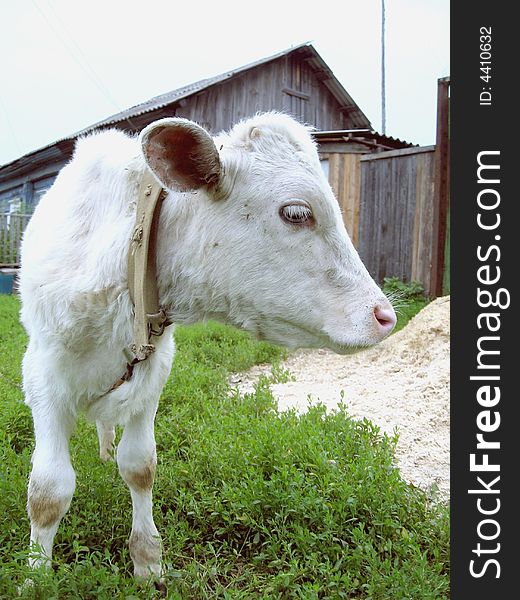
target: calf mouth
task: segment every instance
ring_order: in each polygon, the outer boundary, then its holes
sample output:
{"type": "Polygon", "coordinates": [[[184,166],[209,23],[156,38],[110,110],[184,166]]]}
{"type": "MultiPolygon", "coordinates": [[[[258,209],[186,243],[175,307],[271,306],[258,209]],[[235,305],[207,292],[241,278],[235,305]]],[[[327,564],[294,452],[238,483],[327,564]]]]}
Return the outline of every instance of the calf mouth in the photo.
{"type": "Polygon", "coordinates": [[[376,344],[379,340],[372,342],[366,342],[353,344],[339,342],[322,330],[315,329],[301,324],[288,319],[279,318],[269,320],[269,328],[263,328],[259,327],[254,333],[258,339],[264,340],[274,344],[283,346],[291,350],[300,348],[317,349],[328,349],[338,354],[343,355],[353,354],[368,348],[376,344]]]}

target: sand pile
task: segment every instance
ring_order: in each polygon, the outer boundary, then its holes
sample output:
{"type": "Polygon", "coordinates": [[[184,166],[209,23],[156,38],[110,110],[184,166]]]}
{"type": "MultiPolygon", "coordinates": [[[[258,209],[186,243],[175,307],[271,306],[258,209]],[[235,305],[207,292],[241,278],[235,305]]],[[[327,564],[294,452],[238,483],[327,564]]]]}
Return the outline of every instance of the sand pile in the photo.
{"type": "MultiPolygon", "coordinates": [[[[280,410],[293,407],[302,412],[308,408],[310,394],[312,402],[320,401],[332,411],[341,400],[341,391],[349,414],[356,418],[368,418],[385,432],[391,434],[397,431],[399,435],[396,458],[402,474],[406,480],[425,490],[437,491],[441,499],[449,499],[449,400],[450,296],[437,299],[428,305],[409,322],[405,328],[371,349],[349,356],[340,356],[326,350],[310,351],[299,351],[291,355],[283,365],[296,380],[288,383],[271,385],[271,389],[278,402],[280,410]]],[[[237,374],[231,380],[243,392],[251,391],[260,374],[270,374],[270,366],[259,366],[244,374],[237,374]]]]}

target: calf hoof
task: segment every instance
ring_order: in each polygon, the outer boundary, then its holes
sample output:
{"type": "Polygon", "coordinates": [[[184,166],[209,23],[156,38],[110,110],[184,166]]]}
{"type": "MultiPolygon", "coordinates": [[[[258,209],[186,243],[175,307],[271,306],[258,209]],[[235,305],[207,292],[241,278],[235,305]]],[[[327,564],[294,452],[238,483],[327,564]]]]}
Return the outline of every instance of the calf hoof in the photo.
{"type": "Polygon", "coordinates": [[[135,575],[137,582],[138,587],[143,588],[148,588],[148,589],[152,586],[157,591],[157,595],[161,597],[167,597],[167,586],[162,578],[158,578],[152,574],[150,574],[146,577],[144,577],[135,575]]]}
{"type": "Polygon", "coordinates": [[[142,532],[133,530],[130,537],[129,544],[130,555],[134,565],[134,574],[136,578],[147,579],[154,577],[160,578],[162,573],[161,566],[161,541],[159,536],[149,532],[142,532]]]}
{"type": "Polygon", "coordinates": [[[162,579],[154,583],[155,588],[158,592],[161,597],[166,597],[167,595],[167,587],[163,580],[162,579]]]}

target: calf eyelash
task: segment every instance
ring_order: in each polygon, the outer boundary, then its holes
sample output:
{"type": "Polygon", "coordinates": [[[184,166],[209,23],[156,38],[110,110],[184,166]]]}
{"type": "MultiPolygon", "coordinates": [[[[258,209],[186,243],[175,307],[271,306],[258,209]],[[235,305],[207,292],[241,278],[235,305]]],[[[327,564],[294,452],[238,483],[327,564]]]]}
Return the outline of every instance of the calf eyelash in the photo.
{"type": "Polygon", "coordinates": [[[287,204],[289,205],[282,206],[280,210],[280,215],[283,220],[291,224],[300,225],[310,225],[314,222],[312,210],[309,206],[302,204],[287,204]]]}

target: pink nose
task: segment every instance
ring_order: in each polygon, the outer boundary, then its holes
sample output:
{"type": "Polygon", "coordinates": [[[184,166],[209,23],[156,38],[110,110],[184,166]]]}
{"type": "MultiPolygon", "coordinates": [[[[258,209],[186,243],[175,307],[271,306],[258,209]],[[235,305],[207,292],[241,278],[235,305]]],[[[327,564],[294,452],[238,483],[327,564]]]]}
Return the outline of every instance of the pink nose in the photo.
{"type": "Polygon", "coordinates": [[[396,315],[392,307],[386,308],[382,308],[379,306],[374,307],[374,317],[378,325],[380,332],[385,335],[389,334],[395,326],[397,321],[396,315]]]}

